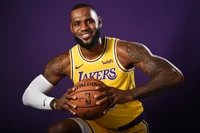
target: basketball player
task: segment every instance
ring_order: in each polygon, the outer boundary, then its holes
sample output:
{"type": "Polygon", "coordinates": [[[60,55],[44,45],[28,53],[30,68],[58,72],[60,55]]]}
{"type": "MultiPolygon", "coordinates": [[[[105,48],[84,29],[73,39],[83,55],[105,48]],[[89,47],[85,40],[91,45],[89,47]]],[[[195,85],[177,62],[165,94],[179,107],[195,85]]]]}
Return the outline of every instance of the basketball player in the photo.
{"type": "Polygon", "coordinates": [[[68,101],[71,99],[77,99],[69,94],[75,89],[69,88],[68,90],[62,97],[58,98],[48,96],[47,94],[53,87],[57,85],[62,78],[66,76],[70,78],[74,83],[74,84],[83,79],[92,77],[100,80],[104,82],[106,86],[97,87],[96,90],[102,90],[103,92],[94,96],[98,100],[97,105],[102,104],[107,101],[111,101],[110,106],[104,111],[105,115],[102,117],[95,120],[84,120],[80,118],[66,118],[51,125],[48,130],[49,133],[137,133],[148,133],[149,131],[144,109],[142,103],[138,99],[152,96],[160,94],[160,93],[183,83],[183,76],[180,70],[167,60],[161,57],[152,54],[146,46],[139,43],[126,41],[111,37],[100,37],[100,30],[102,26],[102,21],[93,7],[87,4],[79,4],[72,8],[70,15],[71,22],[70,27],[72,33],[77,43],[77,44],[65,53],[58,56],[49,61],[45,67],[44,72],[35,78],[26,89],[23,95],[23,104],[29,106],[39,109],[54,110],[67,110],[74,114],[70,107],[76,108],[77,107],[68,101]],[[134,70],[135,66],[153,78],[145,84],[136,87],[134,79],[134,70]]]}

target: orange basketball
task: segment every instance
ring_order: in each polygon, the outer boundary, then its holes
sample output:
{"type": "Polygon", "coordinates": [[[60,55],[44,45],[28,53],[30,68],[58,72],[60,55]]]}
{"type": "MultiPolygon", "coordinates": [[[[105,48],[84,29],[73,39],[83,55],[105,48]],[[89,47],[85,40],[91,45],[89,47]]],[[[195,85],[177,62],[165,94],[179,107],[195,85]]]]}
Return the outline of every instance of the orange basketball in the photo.
{"type": "Polygon", "coordinates": [[[110,103],[105,103],[101,105],[96,105],[96,101],[97,101],[94,97],[94,95],[100,93],[99,91],[95,90],[95,87],[100,85],[103,84],[105,84],[101,81],[93,78],[89,78],[80,81],[74,85],[74,87],[76,90],[71,94],[74,95],[78,98],[75,100],[71,100],[69,101],[78,107],[76,109],[72,108],[73,111],[76,112],[76,115],[84,119],[91,120],[99,118],[104,115],[103,113],[108,105],[110,103]]]}

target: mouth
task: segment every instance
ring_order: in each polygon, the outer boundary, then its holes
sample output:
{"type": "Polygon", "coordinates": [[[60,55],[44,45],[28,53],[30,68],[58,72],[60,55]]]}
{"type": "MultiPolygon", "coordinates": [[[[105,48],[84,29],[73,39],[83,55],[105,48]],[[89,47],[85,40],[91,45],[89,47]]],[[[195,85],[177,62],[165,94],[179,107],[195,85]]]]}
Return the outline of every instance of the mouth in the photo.
{"type": "Polygon", "coordinates": [[[91,38],[92,34],[92,32],[88,33],[90,32],[86,33],[85,33],[79,36],[84,40],[89,40],[87,39],[91,38]]]}

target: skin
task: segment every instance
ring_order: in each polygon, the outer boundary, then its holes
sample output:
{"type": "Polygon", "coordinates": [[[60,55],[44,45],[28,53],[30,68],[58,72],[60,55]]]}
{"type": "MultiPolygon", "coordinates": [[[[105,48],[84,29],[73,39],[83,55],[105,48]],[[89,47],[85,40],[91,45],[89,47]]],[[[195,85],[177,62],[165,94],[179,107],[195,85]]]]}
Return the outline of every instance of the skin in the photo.
{"type": "MultiPolygon", "coordinates": [[[[161,57],[152,54],[147,47],[142,44],[134,42],[130,42],[123,40],[119,40],[117,44],[117,55],[120,62],[125,68],[136,67],[152,77],[146,84],[137,87],[131,90],[126,91],[104,85],[105,86],[96,87],[97,90],[103,90],[103,92],[98,95],[95,95],[95,98],[99,101],[95,104],[102,104],[109,100],[113,102],[110,105],[105,111],[105,114],[109,109],[109,108],[115,104],[121,104],[130,101],[142,98],[148,97],[159,94],[164,91],[168,90],[176,86],[181,84],[184,80],[183,75],[178,68],[165,59],[161,57]]],[[[83,41],[85,45],[90,45],[90,43],[97,30],[102,27],[102,20],[91,8],[87,7],[76,9],[71,12],[71,19],[70,28],[73,35],[77,37],[83,41]]],[[[66,76],[70,77],[70,60],[69,53],[67,52],[60,55],[49,61],[44,70],[43,75],[48,81],[54,85],[54,86],[58,84],[61,79],[66,76]]],[[[69,107],[77,107],[68,101],[71,99],[76,99],[76,97],[73,97],[69,94],[74,91],[74,88],[69,88],[68,90],[62,97],[54,99],[51,103],[51,107],[53,108],[53,104],[55,101],[57,102],[56,107],[57,110],[69,110],[71,113],[76,114],[69,107]]],[[[103,46],[102,39],[104,38],[99,38],[98,42],[95,46],[90,49],[88,49],[81,47],[81,50],[84,57],[88,59],[93,59],[99,56],[103,50],[103,46]]],[[[53,125],[49,128],[49,132],[55,132],[55,129],[59,130],[58,125],[72,125],[70,126],[63,126],[62,131],[67,133],[69,127],[73,127],[78,130],[73,133],[80,132],[80,128],[76,123],[69,120],[64,120],[53,125]]]]}

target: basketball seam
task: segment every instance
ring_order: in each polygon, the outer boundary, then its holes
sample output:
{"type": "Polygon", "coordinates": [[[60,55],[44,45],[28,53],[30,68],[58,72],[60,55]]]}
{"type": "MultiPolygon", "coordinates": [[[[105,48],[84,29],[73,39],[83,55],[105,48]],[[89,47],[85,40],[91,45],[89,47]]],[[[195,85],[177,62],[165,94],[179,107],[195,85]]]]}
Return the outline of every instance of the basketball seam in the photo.
{"type": "Polygon", "coordinates": [[[70,93],[73,95],[80,92],[91,91],[96,91],[100,92],[97,90],[83,90],[79,91],[70,93]]]}
{"type": "Polygon", "coordinates": [[[78,108],[85,108],[92,107],[101,106],[105,104],[109,104],[107,103],[106,103],[99,105],[87,106],[75,106],[78,108]]]}

